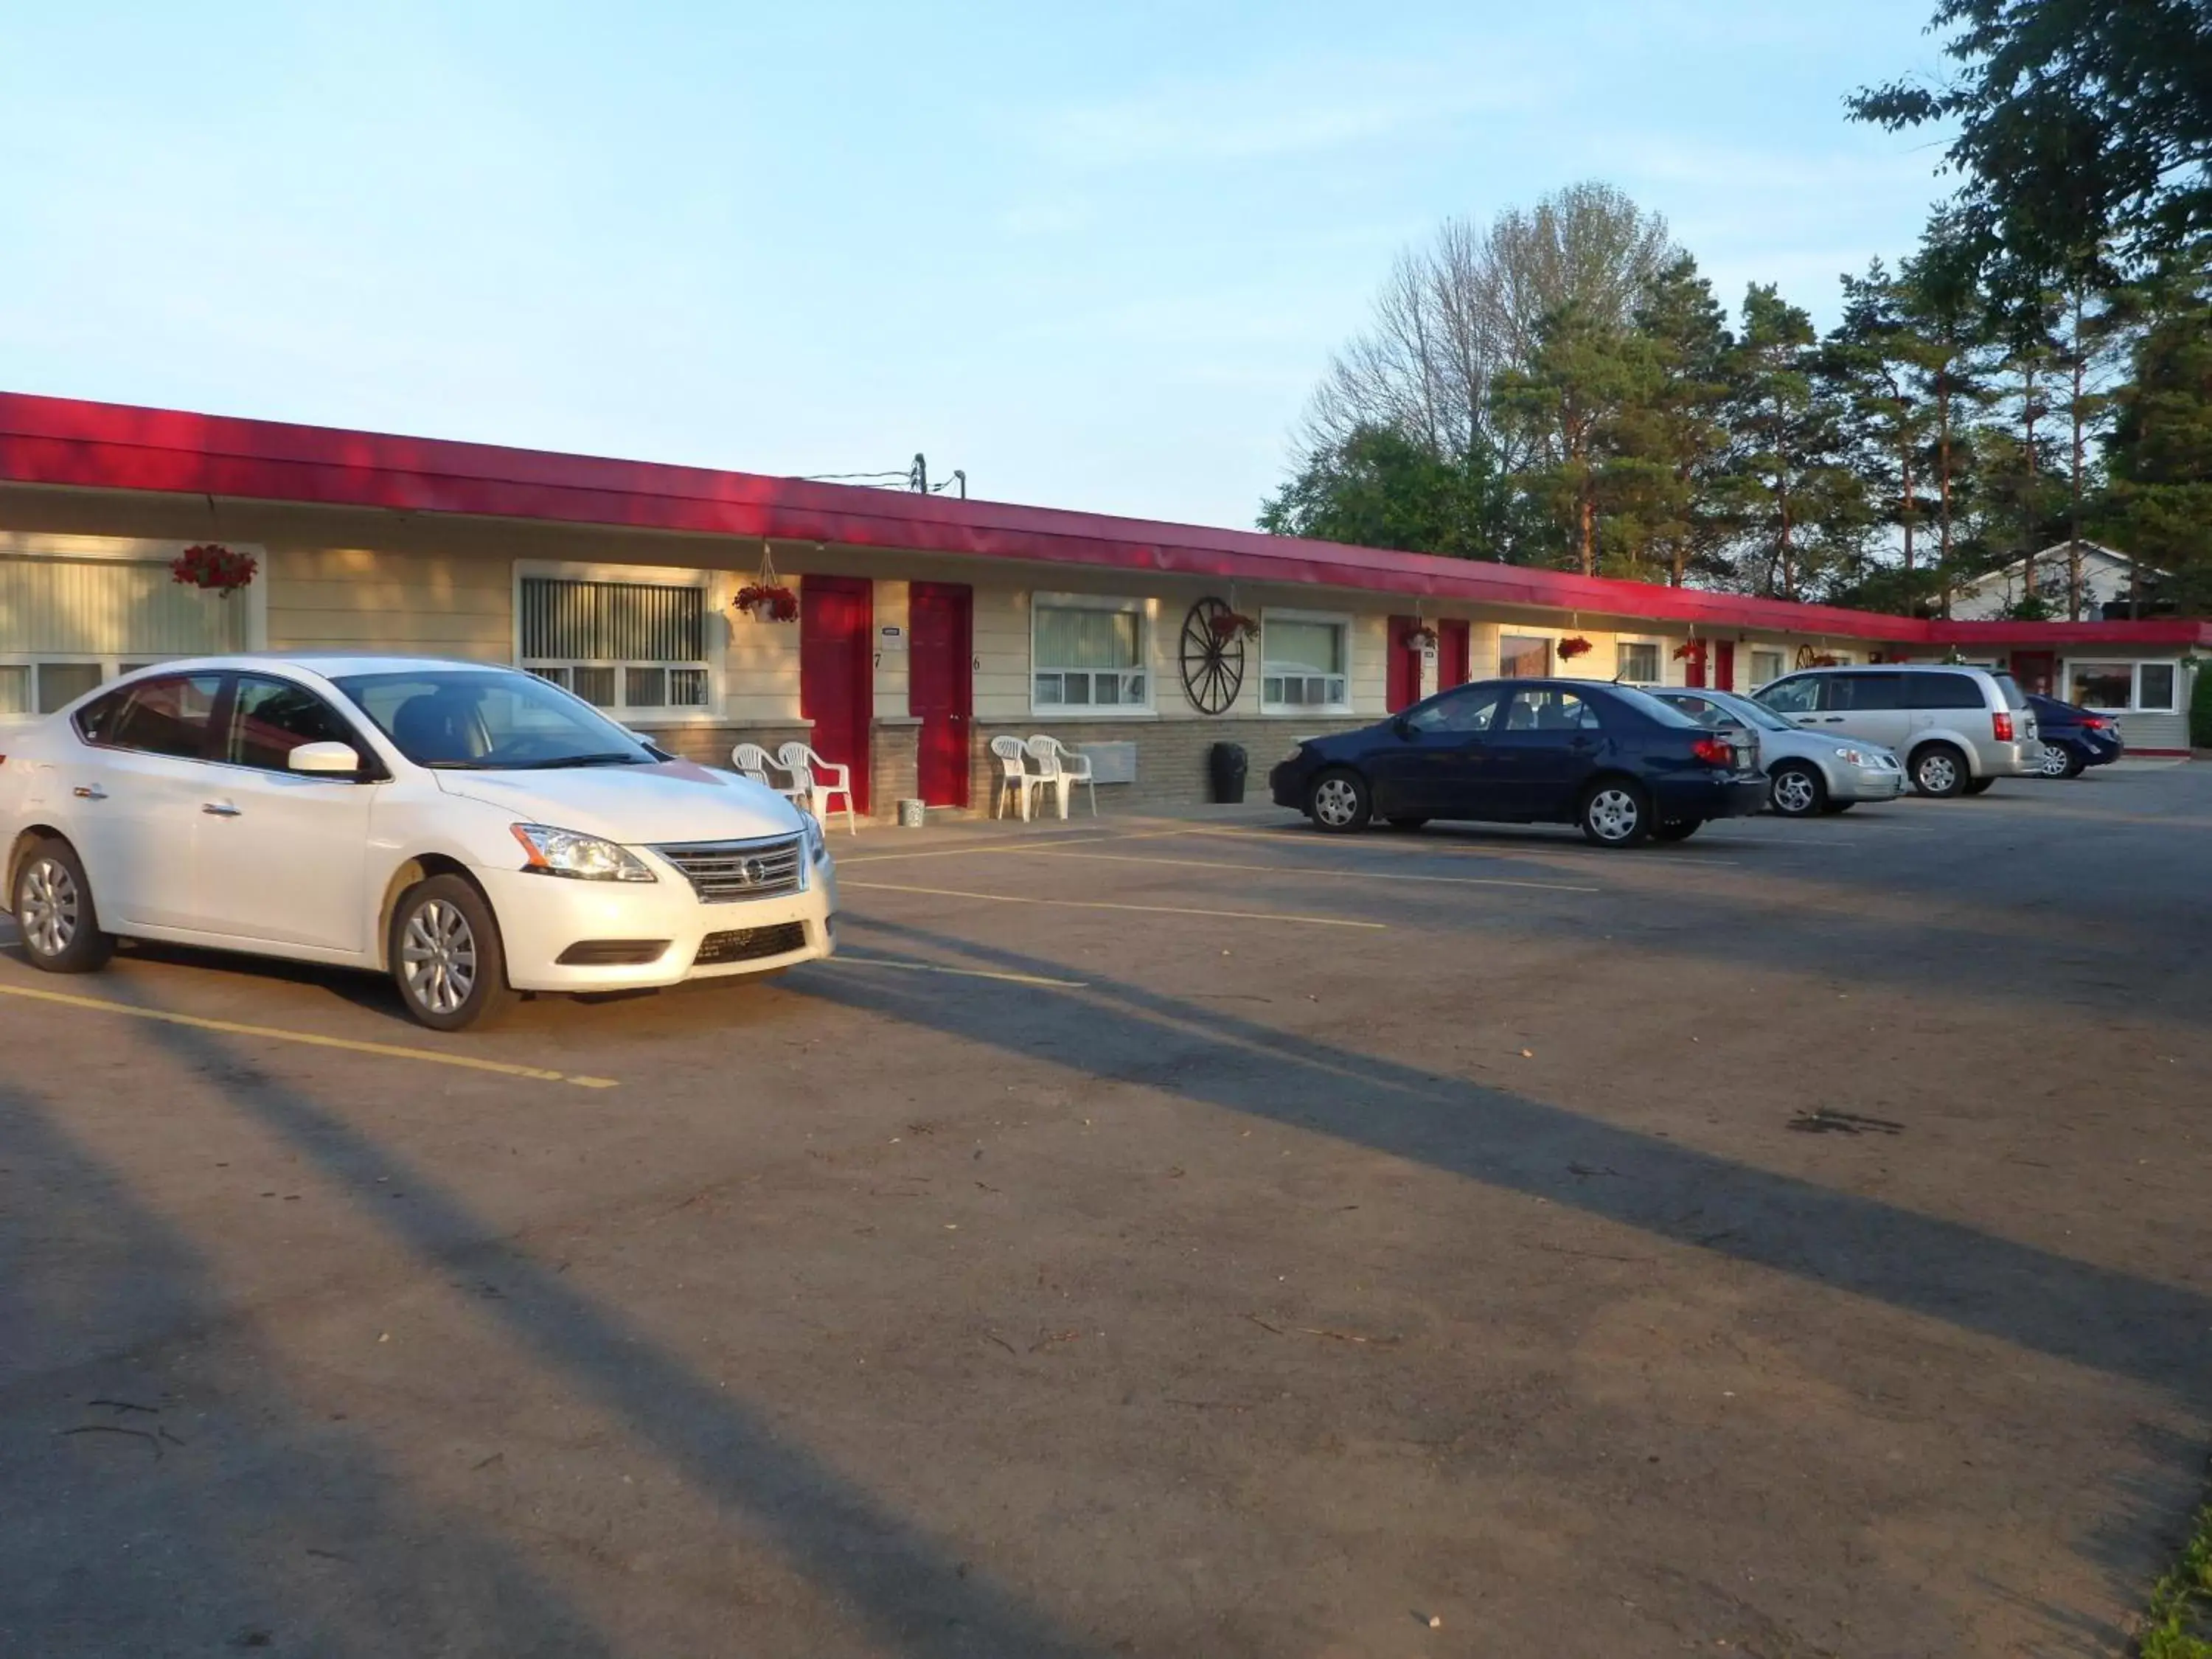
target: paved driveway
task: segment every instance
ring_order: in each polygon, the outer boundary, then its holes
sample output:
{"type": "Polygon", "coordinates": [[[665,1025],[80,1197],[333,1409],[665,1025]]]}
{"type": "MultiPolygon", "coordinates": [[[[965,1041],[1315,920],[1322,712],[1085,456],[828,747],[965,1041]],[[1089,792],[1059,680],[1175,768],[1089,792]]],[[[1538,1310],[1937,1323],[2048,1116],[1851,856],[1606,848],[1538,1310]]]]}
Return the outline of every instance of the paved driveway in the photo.
{"type": "Polygon", "coordinates": [[[58,981],[0,957],[0,1651],[31,1655],[1407,1655],[2109,1653],[2201,1492],[2212,1389],[2206,1150],[2212,1127],[2212,768],[2179,768],[1709,831],[1679,848],[1604,855],[1557,831],[1449,830],[1329,842],[1263,811],[843,836],[846,957],[774,982],[592,1004],[539,1001],[480,1039],[419,1033],[373,981],[177,952],[130,952],[102,979],[58,981]]]}

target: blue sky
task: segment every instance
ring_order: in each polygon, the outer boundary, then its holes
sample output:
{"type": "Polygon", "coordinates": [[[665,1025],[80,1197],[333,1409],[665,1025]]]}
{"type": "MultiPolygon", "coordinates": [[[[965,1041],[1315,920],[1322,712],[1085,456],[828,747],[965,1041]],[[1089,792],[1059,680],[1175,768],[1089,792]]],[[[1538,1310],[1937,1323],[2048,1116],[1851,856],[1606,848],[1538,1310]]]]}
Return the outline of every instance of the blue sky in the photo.
{"type": "Polygon", "coordinates": [[[1908,248],[1941,185],[1929,143],[1848,126],[1840,100],[1857,83],[1936,64],[1922,29],[1931,0],[1548,0],[1547,3],[974,5],[706,4],[31,4],[16,0],[0,31],[0,387],[792,474],[902,467],[918,448],[992,498],[1242,525],[1287,465],[1290,430],[1332,347],[1358,327],[1394,252],[1452,213],[1481,217],[1579,178],[1606,178],[1662,212],[1729,300],[1765,279],[1830,319],[1838,272],[1908,248]]]}

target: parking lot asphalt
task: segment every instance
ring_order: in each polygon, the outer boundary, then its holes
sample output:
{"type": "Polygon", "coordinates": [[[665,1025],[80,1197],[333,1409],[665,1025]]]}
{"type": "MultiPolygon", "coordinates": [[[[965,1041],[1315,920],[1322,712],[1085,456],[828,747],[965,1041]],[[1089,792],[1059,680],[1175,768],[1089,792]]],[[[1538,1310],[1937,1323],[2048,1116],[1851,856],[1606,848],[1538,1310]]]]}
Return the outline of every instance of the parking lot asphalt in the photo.
{"type": "Polygon", "coordinates": [[[0,1654],[427,1655],[1905,1655],[2112,1653],[2201,1494],[2212,1426],[2212,1288],[2205,1199],[2212,1115],[2212,766],[2005,784],[1984,798],[1716,825],[1680,848],[1601,854],[1560,830],[1465,827],[1329,840],[1266,809],[840,835],[842,957],[776,979],[585,1003],[544,999],[473,1038],[418,1031],[376,981],[193,952],[132,949],[105,976],[58,981],[0,959],[0,1654]]]}

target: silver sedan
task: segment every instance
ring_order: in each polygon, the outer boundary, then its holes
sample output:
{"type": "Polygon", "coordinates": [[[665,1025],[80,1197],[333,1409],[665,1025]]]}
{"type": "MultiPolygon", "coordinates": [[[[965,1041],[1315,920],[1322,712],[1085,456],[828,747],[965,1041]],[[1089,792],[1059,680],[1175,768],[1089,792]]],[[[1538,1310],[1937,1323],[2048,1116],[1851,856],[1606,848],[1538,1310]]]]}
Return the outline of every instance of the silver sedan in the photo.
{"type": "Polygon", "coordinates": [[[1651,694],[1708,726],[1750,726],[1758,735],[1760,761],[1769,776],[1771,810],[1784,817],[1803,817],[1843,811],[1857,804],[1893,800],[1902,792],[1906,780],[1898,757],[1887,748],[1860,739],[1844,738],[1801,727],[1757,702],[1722,691],[1681,688],[1648,688],[1651,694]]]}

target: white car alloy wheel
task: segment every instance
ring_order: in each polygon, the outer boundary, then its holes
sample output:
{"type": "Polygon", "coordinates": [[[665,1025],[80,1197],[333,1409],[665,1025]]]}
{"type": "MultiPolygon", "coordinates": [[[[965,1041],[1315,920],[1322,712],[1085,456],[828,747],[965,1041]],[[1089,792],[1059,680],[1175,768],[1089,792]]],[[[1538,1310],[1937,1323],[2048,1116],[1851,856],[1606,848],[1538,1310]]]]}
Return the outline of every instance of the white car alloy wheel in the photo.
{"type": "Polygon", "coordinates": [[[467,1002],[476,985],[478,969],[478,947],[471,925],[456,905],[434,897],[419,905],[409,916],[404,928],[400,955],[403,976],[409,996],[430,1012],[445,1018],[457,1014],[467,1002]]]}
{"type": "Polygon", "coordinates": [[[1327,827],[1338,830],[1350,826],[1358,816],[1360,803],[1357,787],[1348,778],[1340,775],[1324,779],[1315,789],[1313,801],[1315,815],[1327,827]]]}
{"type": "Polygon", "coordinates": [[[1611,845],[1626,842],[1635,836],[1643,822],[1643,806],[1632,793],[1617,785],[1599,789],[1590,799],[1585,809],[1584,821],[1596,838],[1611,845]]]}
{"type": "Polygon", "coordinates": [[[50,854],[40,854],[30,859],[23,872],[19,890],[17,919],[27,946],[40,957],[56,958],[64,955],[77,936],[82,914],[82,900],[74,876],[66,866],[50,854]]]}
{"type": "Polygon", "coordinates": [[[1802,816],[1812,813],[1819,805],[1819,793],[1814,775],[1801,768],[1790,767],[1778,772],[1772,780],[1771,794],[1773,805],[1779,812],[1788,816],[1802,816]]]}
{"type": "Polygon", "coordinates": [[[1961,782],[1958,763],[1948,750],[1936,749],[1923,756],[1916,764],[1915,777],[1919,788],[1927,794],[1942,796],[1957,793],[1961,782]]]}
{"type": "Polygon", "coordinates": [[[2071,759],[2065,750],[2054,745],[2045,745],[2039,766],[2041,775],[2047,777],[2063,778],[2068,775],[2071,759]]]}

